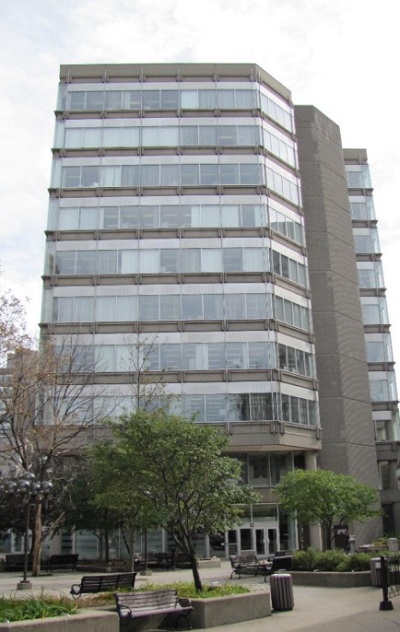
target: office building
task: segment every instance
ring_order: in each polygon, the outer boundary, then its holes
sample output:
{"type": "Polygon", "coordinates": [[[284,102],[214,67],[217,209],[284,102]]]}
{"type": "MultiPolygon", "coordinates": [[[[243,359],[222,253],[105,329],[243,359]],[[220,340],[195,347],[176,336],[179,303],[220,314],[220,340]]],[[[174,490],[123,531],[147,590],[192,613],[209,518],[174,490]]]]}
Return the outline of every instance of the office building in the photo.
{"type": "MultiPolygon", "coordinates": [[[[295,523],[282,513],[272,490],[283,474],[295,467],[311,469],[319,466],[351,474],[377,488],[379,484],[376,438],[387,442],[390,436],[374,435],[364,337],[372,335],[362,316],[349,202],[339,128],[313,107],[293,107],[290,91],[255,64],[62,65],[57,105],[44,274],[42,334],[75,335],[89,371],[94,369],[93,388],[95,406],[109,407],[113,415],[137,405],[138,396],[131,384],[140,362],[148,391],[162,382],[172,410],[188,415],[196,414],[198,423],[221,424],[230,436],[229,453],[243,461],[244,478],[261,492],[262,502],[246,510],[242,526],[226,535],[225,551],[255,549],[259,555],[299,545],[295,523]]],[[[368,541],[380,532],[380,520],[356,528],[359,540],[368,541]]],[[[216,554],[208,540],[199,543],[199,553],[216,554]]],[[[373,404],[376,429],[385,420],[373,404]]],[[[318,534],[311,528],[310,542],[318,546],[318,534]]],[[[168,544],[154,540],[154,549],[168,544]]],[[[75,549],[88,545],[76,540],[75,549]]]]}

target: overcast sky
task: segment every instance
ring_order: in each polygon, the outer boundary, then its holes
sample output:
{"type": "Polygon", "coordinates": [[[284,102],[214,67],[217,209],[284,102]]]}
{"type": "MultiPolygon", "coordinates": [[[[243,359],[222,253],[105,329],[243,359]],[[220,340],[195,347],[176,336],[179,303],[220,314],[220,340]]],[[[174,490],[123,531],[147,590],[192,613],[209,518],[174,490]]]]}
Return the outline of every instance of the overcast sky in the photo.
{"type": "Polygon", "coordinates": [[[40,319],[41,275],[43,271],[46,220],[56,97],[60,63],[245,62],[257,63],[292,91],[295,104],[313,104],[340,125],[344,147],[367,147],[373,184],[390,313],[396,358],[400,361],[400,297],[398,293],[400,220],[395,185],[400,169],[400,154],[398,64],[400,57],[396,0],[206,0],[0,0],[1,17],[0,26],[1,83],[0,112],[0,257],[3,286],[9,287],[21,298],[30,297],[29,320],[33,328],[40,319]]]}

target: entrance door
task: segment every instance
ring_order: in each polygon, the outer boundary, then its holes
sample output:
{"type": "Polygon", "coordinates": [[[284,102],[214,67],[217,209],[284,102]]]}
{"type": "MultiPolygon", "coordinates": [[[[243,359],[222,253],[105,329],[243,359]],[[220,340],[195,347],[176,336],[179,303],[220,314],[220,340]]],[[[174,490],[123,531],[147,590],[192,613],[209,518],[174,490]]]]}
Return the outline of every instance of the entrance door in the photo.
{"type": "Polygon", "coordinates": [[[252,535],[253,529],[249,528],[241,528],[240,531],[240,549],[242,552],[248,550],[253,550],[253,544],[252,535]]]}
{"type": "Polygon", "coordinates": [[[278,539],[277,534],[278,536],[277,529],[271,528],[269,529],[268,530],[268,553],[270,554],[274,553],[278,550],[277,545],[278,539]]]}
{"type": "Polygon", "coordinates": [[[265,530],[263,529],[256,529],[255,531],[256,547],[256,554],[259,555],[264,555],[266,554],[265,545],[265,530]]]}

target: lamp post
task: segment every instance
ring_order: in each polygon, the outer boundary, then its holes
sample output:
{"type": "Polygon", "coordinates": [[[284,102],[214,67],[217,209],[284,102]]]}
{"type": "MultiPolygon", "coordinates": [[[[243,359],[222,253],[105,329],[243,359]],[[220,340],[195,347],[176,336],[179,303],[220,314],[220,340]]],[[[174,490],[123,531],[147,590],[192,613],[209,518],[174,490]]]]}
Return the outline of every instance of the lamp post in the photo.
{"type": "Polygon", "coordinates": [[[52,488],[52,483],[49,481],[38,482],[35,476],[32,472],[26,471],[21,475],[13,479],[9,479],[3,484],[3,488],[6,494],[11,495],[16,495],[22,498],[22,502],[24,510],[24,552],[23,579],[17,585],[17,590],[24,590],[32,588],[32,584],[27,578],[29,558],[29,538],[30,516],[30,509],[31,505],[35,505],[43,502],[44,498],[49,494],[52,488]]]}

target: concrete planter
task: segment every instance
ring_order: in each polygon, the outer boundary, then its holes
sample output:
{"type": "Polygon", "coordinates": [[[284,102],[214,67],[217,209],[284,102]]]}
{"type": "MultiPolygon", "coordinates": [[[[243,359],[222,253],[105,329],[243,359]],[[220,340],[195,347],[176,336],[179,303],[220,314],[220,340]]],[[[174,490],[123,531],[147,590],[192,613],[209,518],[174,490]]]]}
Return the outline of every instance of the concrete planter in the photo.
{"type": "MultiPolygon", "coordinates": [[[[191,616],[192,625],[194,629],[202,629],[217,626],[237,623],[265,617],[271,615],[270,594],[265,590],[238,595],[206,599],[192,599],[194,610],[191,616]]],[[[57,617],[9,623],[0,623],[0,631],[15,632],[120,632],[119,616],[115,612],[93,609],[88,609],[77,615],[57,617]]],[[[154,621],[143,619],[143,630],[148,626],[154,630],[154,621]]],[[[172,617],[169,622],[174,625],[176,617],[172,617]]],[[[122,627],[128,632],[130,628],[129,624],[122,627]]],[[[138,626],[138,620],[134,624],[138,626]]]]}
{"type": "Polygon", "coordinates": [[[329,572],[325,571],[321,572],[301,571],[290,571],[294,585],[332,587],[347,588],[356,587],[371,586],[371,571],[351,572],[329,572]]]}
{"type": "Polygon", "coordinates": [[[81,613],[74,615],[22,621],[18,622],[4,623],[0,623],[0,632],[6,631],[11,632],[119,632],[119,619],[117,613],[95,610],[86,610],[81,613]]]}
{"type": "Polygon", "coordinates": [[[271,615],[270,593],[265,590],[255,592],[237,595],[206,599],[191,599],[194,608],[191,617],[193,628],[198,629],[209,628],[222,625],[227,625],[266,617],[271,615]]]}

